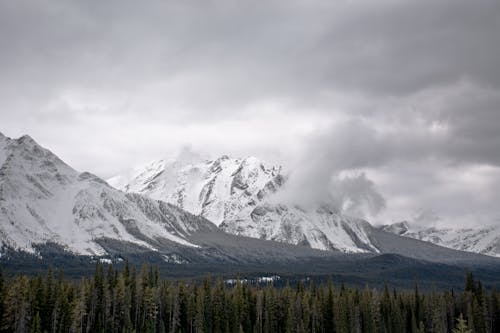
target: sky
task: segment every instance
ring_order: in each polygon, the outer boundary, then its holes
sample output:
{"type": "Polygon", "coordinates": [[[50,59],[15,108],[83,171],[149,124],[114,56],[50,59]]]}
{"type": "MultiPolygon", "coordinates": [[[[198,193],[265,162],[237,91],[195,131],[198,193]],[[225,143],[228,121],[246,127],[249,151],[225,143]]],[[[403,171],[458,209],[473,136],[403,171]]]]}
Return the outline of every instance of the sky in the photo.
{"type": "Polygon", "coordinates": [[[475,225],[500,224],[500,27],[500,2],[483,0],[385,0],[195,1],[50,1],[0,0],[0,132],[13,138],[27,133],[78,170],[87,170],[105,178],[154,159],[172,155],[187,146],[206,155],[256,156],[274,163],[282,163],[291,171],[288,199],[318,201],[327,197],[341,202],[348,213],[369,218],[376,224],[409,220],[422,225],[475,225]]]}

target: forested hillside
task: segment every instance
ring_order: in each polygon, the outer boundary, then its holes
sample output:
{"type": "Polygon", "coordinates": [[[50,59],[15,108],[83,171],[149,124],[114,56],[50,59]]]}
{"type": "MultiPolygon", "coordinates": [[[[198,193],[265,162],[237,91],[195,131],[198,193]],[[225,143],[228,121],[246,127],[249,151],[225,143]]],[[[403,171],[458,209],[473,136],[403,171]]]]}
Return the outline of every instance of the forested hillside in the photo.
{"type": "Polygon", "coordinates": [[[127,266],[119,272],[110,266],[97,265],[94,276],[77,281],[66,280],[61,272],[54,274],[51,270],[43,276],[32,277],[21,275],[7,278],[2,275],[0,282],[0,312],[2,320],[1,332],[386,332],[390,333],[413,332],[500,332],[500,296],[494,289],[486,293],[480,282],[474,281],[471,273],[467,276],[464,291],[453,291],[421,293],[416,286],[413,291],[379,290],[367,288],[361,290],[333,284],[317,285],[312,281],[282,288],[278,288],[271,285],[261,286],[238,282],[230,284],[221,279],[213,280],[207,278],[202,282],[184,282],[160,279],[158,271],[154,268],[144,266],[139,272],[127,266]]]}

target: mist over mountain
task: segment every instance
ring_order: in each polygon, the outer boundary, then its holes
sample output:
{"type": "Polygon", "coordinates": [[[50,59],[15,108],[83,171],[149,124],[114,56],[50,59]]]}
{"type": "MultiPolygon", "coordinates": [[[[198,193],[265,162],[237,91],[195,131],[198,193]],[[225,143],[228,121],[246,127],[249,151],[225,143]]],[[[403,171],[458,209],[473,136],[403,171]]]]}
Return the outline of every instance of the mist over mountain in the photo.
{"type": "MultiPolygon", "coordinates": [[[[239,159],[224,155],[216,159],[204,159],[189,149],[173,158],[155,161],[109,179],[109,184],[127,192],[138,193],[174,204],[194,214],[211,220],[223,231],[233,234],[294,244],[299,244],[325,250],[338,250],[346,252],[378,252],[377,246],[373,243],[369,235],[374,227],[362,216],[375,216],[385,205],[384,199],[377,191],[374,184],[363,173],[335,178],[331,176],[331,168],[325,167],[323,174],[315,165],[322,165],[319,161],[308,163],[303,159],[304,166],[296,164],[297,171],[278,165],[269,165],[255,157],[239,159]],[[307,174],[314,178],[308,183],[307,174]],[[320,176],[325,177],[321,183],[320,176]]],[[[446,228],[438,229],[431,227],[425,229],[425,225],[440,218],[435,215],[420,213],[412,223],[420,232],[409,232],[407,223],[382,226],[383,230],[402,236],[414,238],[450,248],[495,256],[499,256],[498,247],[500,241],[495,232],[498,228],[482,229],[477,227],[468,229],[446,228]]]]}
{"type": "MultiPolygon", "coordinates": [[[[376,251],[369,239],[366,228],[371,228],[368,223],[357,218],[344,216],[344,206],[349,205],[353,206],[362,204],[365,199],[363,190],[345,180],[337,190],[339,200],[335,202],[332,196],[325,197],[323,201],[311,202],[307,188],[303,194],[303,204],[286,196],[292,191],[286,185],[293,175],[280,166],[268,164],[254,157],[239,159],[224,155],[216,159],[203,161],[183,158],[182,153],[178,158],[153,162],[143,167],[107,180],[111,185],[127,192],[138,193],[157,199],[176,204],[190,212],[211,220],[223,230],[233,234],[278,241],[293,244],[301,244],[320,249],[340,250],[347,252],[365,252],[376,251]]],[[[329,176],[324,181],[329,183],[329,176]]]]}

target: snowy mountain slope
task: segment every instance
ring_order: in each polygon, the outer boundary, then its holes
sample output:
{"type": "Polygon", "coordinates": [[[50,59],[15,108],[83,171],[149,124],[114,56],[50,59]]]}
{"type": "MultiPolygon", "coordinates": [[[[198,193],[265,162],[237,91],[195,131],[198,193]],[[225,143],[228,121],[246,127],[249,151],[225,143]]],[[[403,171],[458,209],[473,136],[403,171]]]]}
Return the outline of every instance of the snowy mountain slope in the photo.
{"type": "Polygon", "coordinates": [[[214,225],[204,219],[197,218],[171,205],[134,194],[126,194],[111,187],[104,181],[89,173],[79,173],[70,167],[49,151],[41,147],[29,135],[13,140],[0,134],[0,239],[3,246],[34,252],[34,245],[54,242],[77,254],[100,255],[106,253],[97,240],[104,237],[131,243],[154,251],[161,242],[169,242],[190,247],[198,247],[187,239],[193,231],[217,229],[214,225]]]}
{"type": "MultiPolygon", "coordinates": [[[[265,203],[266,193],[273,192],[282,180],[278,173],[269,175],[258,165],[265,175],[274,179],[255,194],[258,202],[253,205],[242,199],[240,203],[252,208],[257,227],[265,231],[265,215],[254,208],[263,206],[273,214],[278,214],[282,228],[278,228],[277,235],[287,235],[292,225],[292,216],[303,214],[297,218],[303,230],[297,234],[308,242],[301,242],[308,247],[234,235],[224,232],[203,217],[195,216],[175,206],[134,193],[125,193],[115,189],[99,178],[87,172],[79,173],[27,136],[12,140],[0,134],[0,239],[2,246],[0,260],[11,268],[41,264],[43,260],[53,260],[60,265],[72,260],[74,266],[86,261],[68,255],[66,250],[78,255],[104,255],[110,258],[132,258],[138,264],[144,261],[187,266],[176,272],[210,272],[216,267],[223,269],[234,267],[253,267],[258,270],[280,267],[286,271],[295,271],[298,264],[307,272],[313,265],[320,265],[322,270],[329,272],[332,266],[338,267],[342,263],[351,268],[357,266],[358,259],[377,257],[375,253],[355,255],[344,254],[338,251],[320,251],[310,248],[314,235],[320,245],[328,244],[323,238],[337,247],[341,239],[343,245],[356,246],[355,251],[390,253],[428,261],[465,264],[476,263],[490,265],[492,258],[448,249],[432,244],[395,235],[369,227],[366,222],[345,218],[326,208],[316,210],[318,221],[310,221],[311,212],[302,211],[298,208],[265,203]],[[336,232],[329,234],[314,229],[325,226],[336,232]],[[29,259],[23,251],[32,252],[35,259],[29,259]],[[343,238],[350,234],[350,244],[343,238]]],[[[232,174],[233,194],[244,191],[259,182],[245,180],[260,172],[245,170],[247,162],[240,171],[232,174]]],[[[219,207],[210,200],[214,196],[205,193],[205,207],[219,207]]],[[[254,223],[250,215],[248,223],[254,223]]]]}
{"type": "Polygon", "coordinates": [[[154,199],[167,201],[196,215],[201,215],[218,225],[228,218],[236,211],[247,205],[259,191],[264,190],[267,183],[275,177],[279,177],[280,168],[266,166],[253,157],[242,160],[232,159],[227,156],[223,156],[213,161],[171,160],[155,161],[144,167],[138,168],[127,174],[114,177],[107,181],[110,185],[127,192],[144,194],[154,199]]]}
{"type": "Polygon", "coordinates": [[[156,161],[108,180],[109,184],[124,191],[143,194],[152,198],[172,203],[196,215],[203,216],[218,225],[220,229],[233,234],[294,244],[300,244],[323,250],[339,250],[345,252],[379,252],[371,242],[368,233],[372,227],[365,221],[343,216],[330,207],[325,206],[314,209],[305,209],[299,206],[272,203],[269,199],[271,194],[277,191],[285,181],[281,167],[268,165],[254,157],[235,159],[224,155],[214,160],[202,161],[192,157],[156,161]]]}
{"type": "Polygon", "coordinates": [[[433,243],[441,246],[463,251],[473,252],[493,256],[500,257],[500,226],[493,226],[478,228],[438,228],[434,227],[424,228],[419,228],[405,221],[389,225],[383,226],[382,230],[406,237],[417,239],[433,243]]]}

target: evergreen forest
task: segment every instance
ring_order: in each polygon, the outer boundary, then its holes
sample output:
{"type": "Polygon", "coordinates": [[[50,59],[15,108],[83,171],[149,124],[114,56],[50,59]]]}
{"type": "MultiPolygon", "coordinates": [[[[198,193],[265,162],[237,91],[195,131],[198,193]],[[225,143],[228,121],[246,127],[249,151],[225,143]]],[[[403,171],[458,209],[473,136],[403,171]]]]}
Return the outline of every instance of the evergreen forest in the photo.
{"type": "Polygon", "coordinates": [[[328,332],[347,333],[351,332],[416,333],[432,332],[445,333],[474,332],[481,333],[500,332],[500,296],[495,289],[486,291],[480,282],[475,280],[471,273],[465,274],[464,290],[431,291],[419,291],[417,284],[413,290],[397,291],[386,287],[380,290],[369,288],[354,288],[331,282],[316,285],[313,280],[277,288],[271,284],[259,285],[242,282],[230,284],[219,278],[185,282],[162,279],[154,266],[144,266],[140,269],[127,265],[119,271],[110,266],[97,264],[94,273],[91,277],[78,280],[65,279],[63,271],[54,272],[50,270],[37,276],[17,275],[8,277],[2,273],[0,277],[0,304],[1,332],[186,332],[266,332],[328,332]]]}

